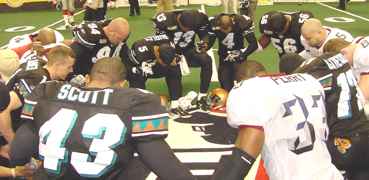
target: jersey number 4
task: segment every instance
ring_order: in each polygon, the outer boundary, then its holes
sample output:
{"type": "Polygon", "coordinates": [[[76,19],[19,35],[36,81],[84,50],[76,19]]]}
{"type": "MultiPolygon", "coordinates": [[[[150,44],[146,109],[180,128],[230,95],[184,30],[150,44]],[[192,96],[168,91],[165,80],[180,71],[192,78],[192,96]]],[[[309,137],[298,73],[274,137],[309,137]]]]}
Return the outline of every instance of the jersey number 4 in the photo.
{"type": "Polygon", "coordinates": [[[91,144],[89,148],[89,153],[73,152],[68,151],[65,146],[67,140],[71,135],[73,130],[77,123],[78,115],[77,111],[71,109],[61,108],[52,118],[42,125],[39,131],[40,140],[39,149],[39,153],[43,159],[44,163],[44,168],[53,173],[59,174],[61,171],[61,167],[62,163],[68,163],[70,158],[70,163],[79,174],[84,177],[99,177],[102,175],[114,165],[117,159],[117,155],[112,149],[123,143],[127,128],[118,116],[114,114],[108,114],[98,113],[88,119],[83,125],[81,135],[82,138],[88,140],[92,140],[91,144]]]}

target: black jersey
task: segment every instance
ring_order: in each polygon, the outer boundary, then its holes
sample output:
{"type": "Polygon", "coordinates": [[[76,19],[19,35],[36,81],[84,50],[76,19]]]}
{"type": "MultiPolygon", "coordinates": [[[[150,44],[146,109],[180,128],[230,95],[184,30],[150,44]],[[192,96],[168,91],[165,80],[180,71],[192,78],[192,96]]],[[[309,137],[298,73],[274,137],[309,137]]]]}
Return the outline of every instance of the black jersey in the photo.
{"type": "Polygon", "coordinates": [[[130,62],[134,65],[139,65],[143,62],[151,63],[155,63],[156,55],[155,57],[154,50],[154,46],[159,46],[162,44],[167,43],[171,43],[168,36],[164,35],[156,35],[152,36],[149,36],[134,42],[131,48],[130,62]]]}
{"type": "Polygon", "coordinates": [[[6,109],[9,104],[10,101],[9,90],[4,83],[0,82],[0,112],[6,109]]]}
{"type": "Polygon", "coordinates": [[[98,21],[96,22],[89,22],[83,23],[78,26],[73,30],[73,34],[75,41],[71,46],[71,47],[76,55],[76,61],[74,70],[76,74],[87,74],[91,69],[93,64],[99,59],[105,57],[113,57],[118,56],[123,59],[128,57],[127,50],[128,52],[128,47],[125,40],[117,45],[114,45],[110,42],[103,29],[106,26],[111,22],[109,21],[98,21]]]}
{"type": "Polygon", "coordinates": [[[32,94],[26,99],[26,103],[23,108],[22,117],[33,121],[39,137],[39,155],[43,162],[44,173],[47,174],[47,179],[115,179],[118,174],[133,157],[134,145],[139,142],[165,138],[168,130],[168,115],[164,108],[160,104],[160,98],[148,91],[130,88],[124,89],[93,89],[81,88],[62,82],[51,81],[42,84],[36,88],[32,94]]]}
{"type": "Polygon", "coordinates": [[[307,11],[293,12],[289,13],[285,12],[282,12],[283,15],[289,15],[291,18],[291,20],[288,31],[282,35],[279,35],[271,30],[271,20],[270,22],[271,16],[277,11],[271,11],[263,15],[259,23],[260,32],[270,37],[270,39],[273,45],[277,50],[280,56],[284,54],[285,53],[298,53],[305,49],[304,48],[300,40],[301,32],[300,30],[302,25],[305,20],[313,17],[312,13],[307,11]]]}
{"type": "Polygon", "coordinates": [[[201,40],[207,41],[209,24],[208,16],[205,14],[196,10],[177,10],[175,11],[164,12],[157,14],[153,19],[154,25],[155,31],[156,29],[156,34],[166,34],[174,43],[177,49],[181,52],[195,47],[195,35],[197,34],[201,40]],[[177,21],[177,17],[185,11],[192,13],[193,17],[191,23],[192,24],[190,30],[186,32],[182,31],[179,26],[177,21]]]}
{"type": "Polygon", "coordinates": [[[221,54],[227,54],[227,51],[235,50],[239,50],[244,48],[244,40],[246,36],[252,33],[254,33],[254,26],[252,21],[248,16],[235,14],[220,14],[212,18],[210,18],[210,29],[209,33],[211,38],[213,34],[214,36],[218,38],[219,45],[219,49],[218,53],[221,54]],[[220,17],[227,15],[231,17],[233,23],[232,30],[230,33],[226,34],[224,32],[220,31],[220,17]]]}
{"type": "MultiPolygon", "coordinates": [[[[15,72],[9,80],[7,84],[8,89],[15,92],[23,104],[24,102],[24,97],[28,96],[32,92],[35,87],[41,83],[51,80],[49,73],[43,66],[45,62],[41,60],[31,60],[26,63],[22,64],[19,69],[15,72]]],[[[14,132],[22,124],[22,120],[20,119],[20,115],[22,107],[19,108],[11,112],[12,125],[14,132]]]]}
{"type": "Polygon", "coordinates": [[[319,80],[325,89],[326,98],[325,96],[327,117],[330,135],[335,136],[351,136],[357,133],[365,132],[369,132],[369,122],[366,117],[363,108],[363,99],[360,93],[358,93],[359,88],[356,81],[351,68],[347,61],[342,54],[338,54],[334,55],[330,54],[327,54],[315,59],[311,62],[297,69],[297,72],[304,72],[312,75],[319,80]]]}

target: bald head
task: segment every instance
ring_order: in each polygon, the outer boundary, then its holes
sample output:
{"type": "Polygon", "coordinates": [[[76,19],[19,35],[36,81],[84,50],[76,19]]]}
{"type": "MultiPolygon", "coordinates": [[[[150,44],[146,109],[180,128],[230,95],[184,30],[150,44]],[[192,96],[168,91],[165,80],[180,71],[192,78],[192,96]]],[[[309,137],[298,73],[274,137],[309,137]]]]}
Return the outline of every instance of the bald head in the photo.
{"type": "Polygon", "coordinates": [[[129,24],[127,20],[121,17],[120,17],[113,19],[109,24],[109,25],[104,28],[104,30],[109,39],[109,41],[113,44],[118,44],[128,38],[128,37],[130,30],[129,24]]]}
{"type": "Polygon", "coordinates": [[[305,20],[301,28],[301,32],[302,34],[315,32],[319,31],[324,28],[323,27],[320,20],[319,20],[315,18],[313,18],[305,20]]]}
{"type": "Polygon", "coordinates": [[[56,43],[56,38],[54,30],[49,28],[41,28],[43,29],[39,30],[38,34],[35,38],[35,41],[40,41],[42,45],[48,45],[46,44],[56,43]]]}
{"type": "Polygon", "coordinates": [[[320,21],[320,20],[313,18],[312,18],[304,21],[304,23],[301,28],[301,34],[310,46],[319,48],[323,43],[327,36],[327,34],[323,26],[320,21]]]}

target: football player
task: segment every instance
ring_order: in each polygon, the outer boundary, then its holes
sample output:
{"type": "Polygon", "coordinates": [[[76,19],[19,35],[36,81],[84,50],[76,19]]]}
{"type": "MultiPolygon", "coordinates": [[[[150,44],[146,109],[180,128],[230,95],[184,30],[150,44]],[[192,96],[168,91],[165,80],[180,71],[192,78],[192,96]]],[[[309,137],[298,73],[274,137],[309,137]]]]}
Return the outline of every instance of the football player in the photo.
{"type": "Polygon", "coordinates": [[[346,171],[347,178],[351,180],[363,180],[369,178],[369,163],[368,144],[369,122],[364,112],[363,106],[364,104],[364,99],[354,76],[353,70],[345,57],[340,53],[327,53],[298,68],[295,72],[309,73],[319,80],[324,87],[326,96],[325,100],[327,115],[327,121],[329,129],[329,134],[327,144],[330,153],[332,157],[332,161],[336,166],[338,168],[346,171]]]}
{"type": "Polygon", "coordinates": [[[8,48],[15,51],[18,55],[20,59],[21,58],[23,54],[27,51],[32,48],[32,44],[34,43],[38,43],[42,45],[46,45],[52,43],[60,43],[64,41],[64,39],[63,35],[59,32],[50,28],[43,28],[38,31],[34,33],[17,36],[14,37],[10,39],[8,44],[8,48]]]}
{"type": "Polygon", "coordinates": [[[303,11],[291,13],[271,11],[264,14],[261,18],[259,24],[260,31],[262,35],[259,40],[260,47],[263,49],[268,46],[271,41],[273,45],[277,50],[280,57],[285,53],[300,53],[304,48],[300,40],[301,33],[300,29],[305,20],[313,17],[312,13],[307,11],[303,11]]]}
{"type": "Polygon", "coordinates": [[[222,88],[228,91],[232,89],[235,78],[235,70],[237,66],[244,61],[246,61],[248,56],[255,51],[258,47],[256,38],[254,32],[254,26],[252,21],[249,17],[244,15],[230,14],[220,14],[210,19],[210,23],[211,27],[209,33],[209,46],[211,47],[215,41],[215,38],[218,38],[218,43],[219,51],[218,49],[219,59],[218,76],[222,88]],[[248,45],[245,49],[244,39],[246,39],[248,45]]]}
{"type": "Polygon", "coordinates": [[[177,56],[175,48],[173,44],[166,35],[156,35],[154,36],[149,36],[134,42],[129,53],[129,60],[123,60],[127,66],[128,70],[128,75],[127,80],[129,81],[130,87],[145,89],[146,88],[145,83],[148,78],[158,78],[165,77],[166,82],[168,87],[171,103],[170,109],[171,113],[184,117],[190,115],[183,110],[178,109],[178,98],[182,96],[181,72],[180,67],[177,63],[181,59],[177,56]]]}
{"type": "Polygon", "coordinates": [[[366,100],[367,104],[369,100],[369,42],[369,36],[365,37],[358,37],[353,40],[353,43],[348,42],[340,38],[332,39],[326,43],[326,48],[324,49],[328,52],[341,52],[345,56],[352,68],[356,79],[363,94],[366,100]]]}
{"type": "Polygon", "coordinates": [[[131,88],[120,88],[125,84],[126,68],[118,57],[100,59],[92,68],[87,78],[86,86],[81,87],[62,82],[52,81],[44,83],[37,87],[32,94],[28,96],[22,113],[22,117],[29,120],[18,131],[11,148],[11,160],[16,165],[25,163],[36,152],[42,158],[43,166],[41,173],[47,179],[116,179],[122,173],[132,160],[134,151],[138,153],[143,162],[162,179],[185,180],[195,179],[186,167],[181,164],[165,141],[168,131],[168,114],[160,102],[160,98],[149,91],[131,88]]]}
{"type": "Polygon", "coordinates": [[[76,27],[73,31],[74,38],[74,42],[70,46],[73,50],[76,55],[76,63],[74,69],[74,74],[81,74],[85,75],[89,72],[93,64],[99,59],[103,57],[109,57],[120,56],[122,60],[128,58],[128,47],[126,43],[130,32],[129,27],[128,21],[125,19],[120,17],[109,21],[89,22],[83,23],[76,27]]]}
{"type": "Polygon", "coordinates": [[[83,20],[86,21],[101,21],[105,19],[105,17],[107,9],[107,0],[88,0],[84,3],[83,7],[85,8],[85,12],[83,20]]]}
{"type": "Polygon", "coordinates": [[[257,4],[257,0],[239,0],[240,13],[241,15],[245,15],[251,18],[252,21],[255,22],[255,15],[257,4]]]}
{"type": "Polygon", "coordinates": [[[175,45],[178,53],[182,54],[186,58],[187,62],[190,67],[201,67],[200,80],[200,94],[199,98],[206,96],[209,86],[211,78],[212,72],[212,61],[210,56],[205,52],[209,49],[208,44],[208,35],[209,23],[208,16],[205,14],[195,10],[175,10],[177,11],[164,12],[156,14],[153,20],[157,35],[158,34],[166,34],[175,45]],[[198,48],[196,48],[195,43],[195,39],[196,33],[199,37],[201,42],[197,43],[198,48]]]}
{"type": "Polygon", "coordinates": [[[303,45],[305,50],[299,53],[300,55],[306,59],[314,58],[319,56],[323,54],[323,48],[326,42],[327,42],[331,39],[337,38],[341,38],[345,40],[346,41],[351,42],[353,39],[352,35],[348,32],[337,28],[327,27],[322,25],[319,19],[312,18],[305,21],[301,28],[301,41],[303,45]]]}
{"type": "Polygon", "coordinates": [[[319,179],[328,179],[343,180],[342,176],[335,166],[331,162],[331,158],[325,143],[328,136],[324,100],[324,92],[323,88],[315,78],[307,74],[294,74],[286,76],[258,77],[253,78],[243,81],[232,89],[228,97],[227,104],[227,121],[233,127],[238,128],[238,135],[235,148],[234,148],[231,156],[223,156],[221,160],[219,168],[214,172],[214,179],[225,180],[236,180],[243,179],[249,171],[256,158],[260,153],[267,171],[270,179],[279,179],[283,180],[296,179],[302,180],[319,179]],[[285,162],[287,158],[289,162],[285,162]]]}
{"type": "Polygon", "coordinates": [[[8,106],[0,114],[1,127],[2,133],[7,141],[7,142],[11,142],[14,136],[14,131],[21,125],[20,114],[22,107],[24,103],[24,97],[31,93],[35,86],[41,83],[51,80],[64,80],[68,74],[72,72],[72,68],[74,63],[74,56],[73,52],[69,47],[65,46],[58,46],[51,49],[47,54],[48,61],[46,65],[42,62],[37,60],[30,61],[20,67],[13,75],[10,79],[7,84],[10,91],[10,102],[8,106]]]}

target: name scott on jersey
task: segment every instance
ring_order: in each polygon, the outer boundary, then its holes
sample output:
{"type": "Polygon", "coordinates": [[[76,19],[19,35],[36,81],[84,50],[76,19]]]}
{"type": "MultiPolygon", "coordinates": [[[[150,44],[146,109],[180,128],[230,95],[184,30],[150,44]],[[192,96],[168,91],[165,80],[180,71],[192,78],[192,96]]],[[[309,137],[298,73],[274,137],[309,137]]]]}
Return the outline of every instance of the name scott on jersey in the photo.
{"type": "Polygon", "coordinates": [[[115,90],[111,89],[106,89],[99,91],[94,91],[82,90],[71,85],[70,84],[66,84],[61,87],[59,92],[57,98],[61,100],[76,101],[83,103],[85,103],[96,104],[98,99],[101,99],[101,95],[103,98],[102,105],[108,105],[109,103],[110,96],[113,92],[115,90]]]}

